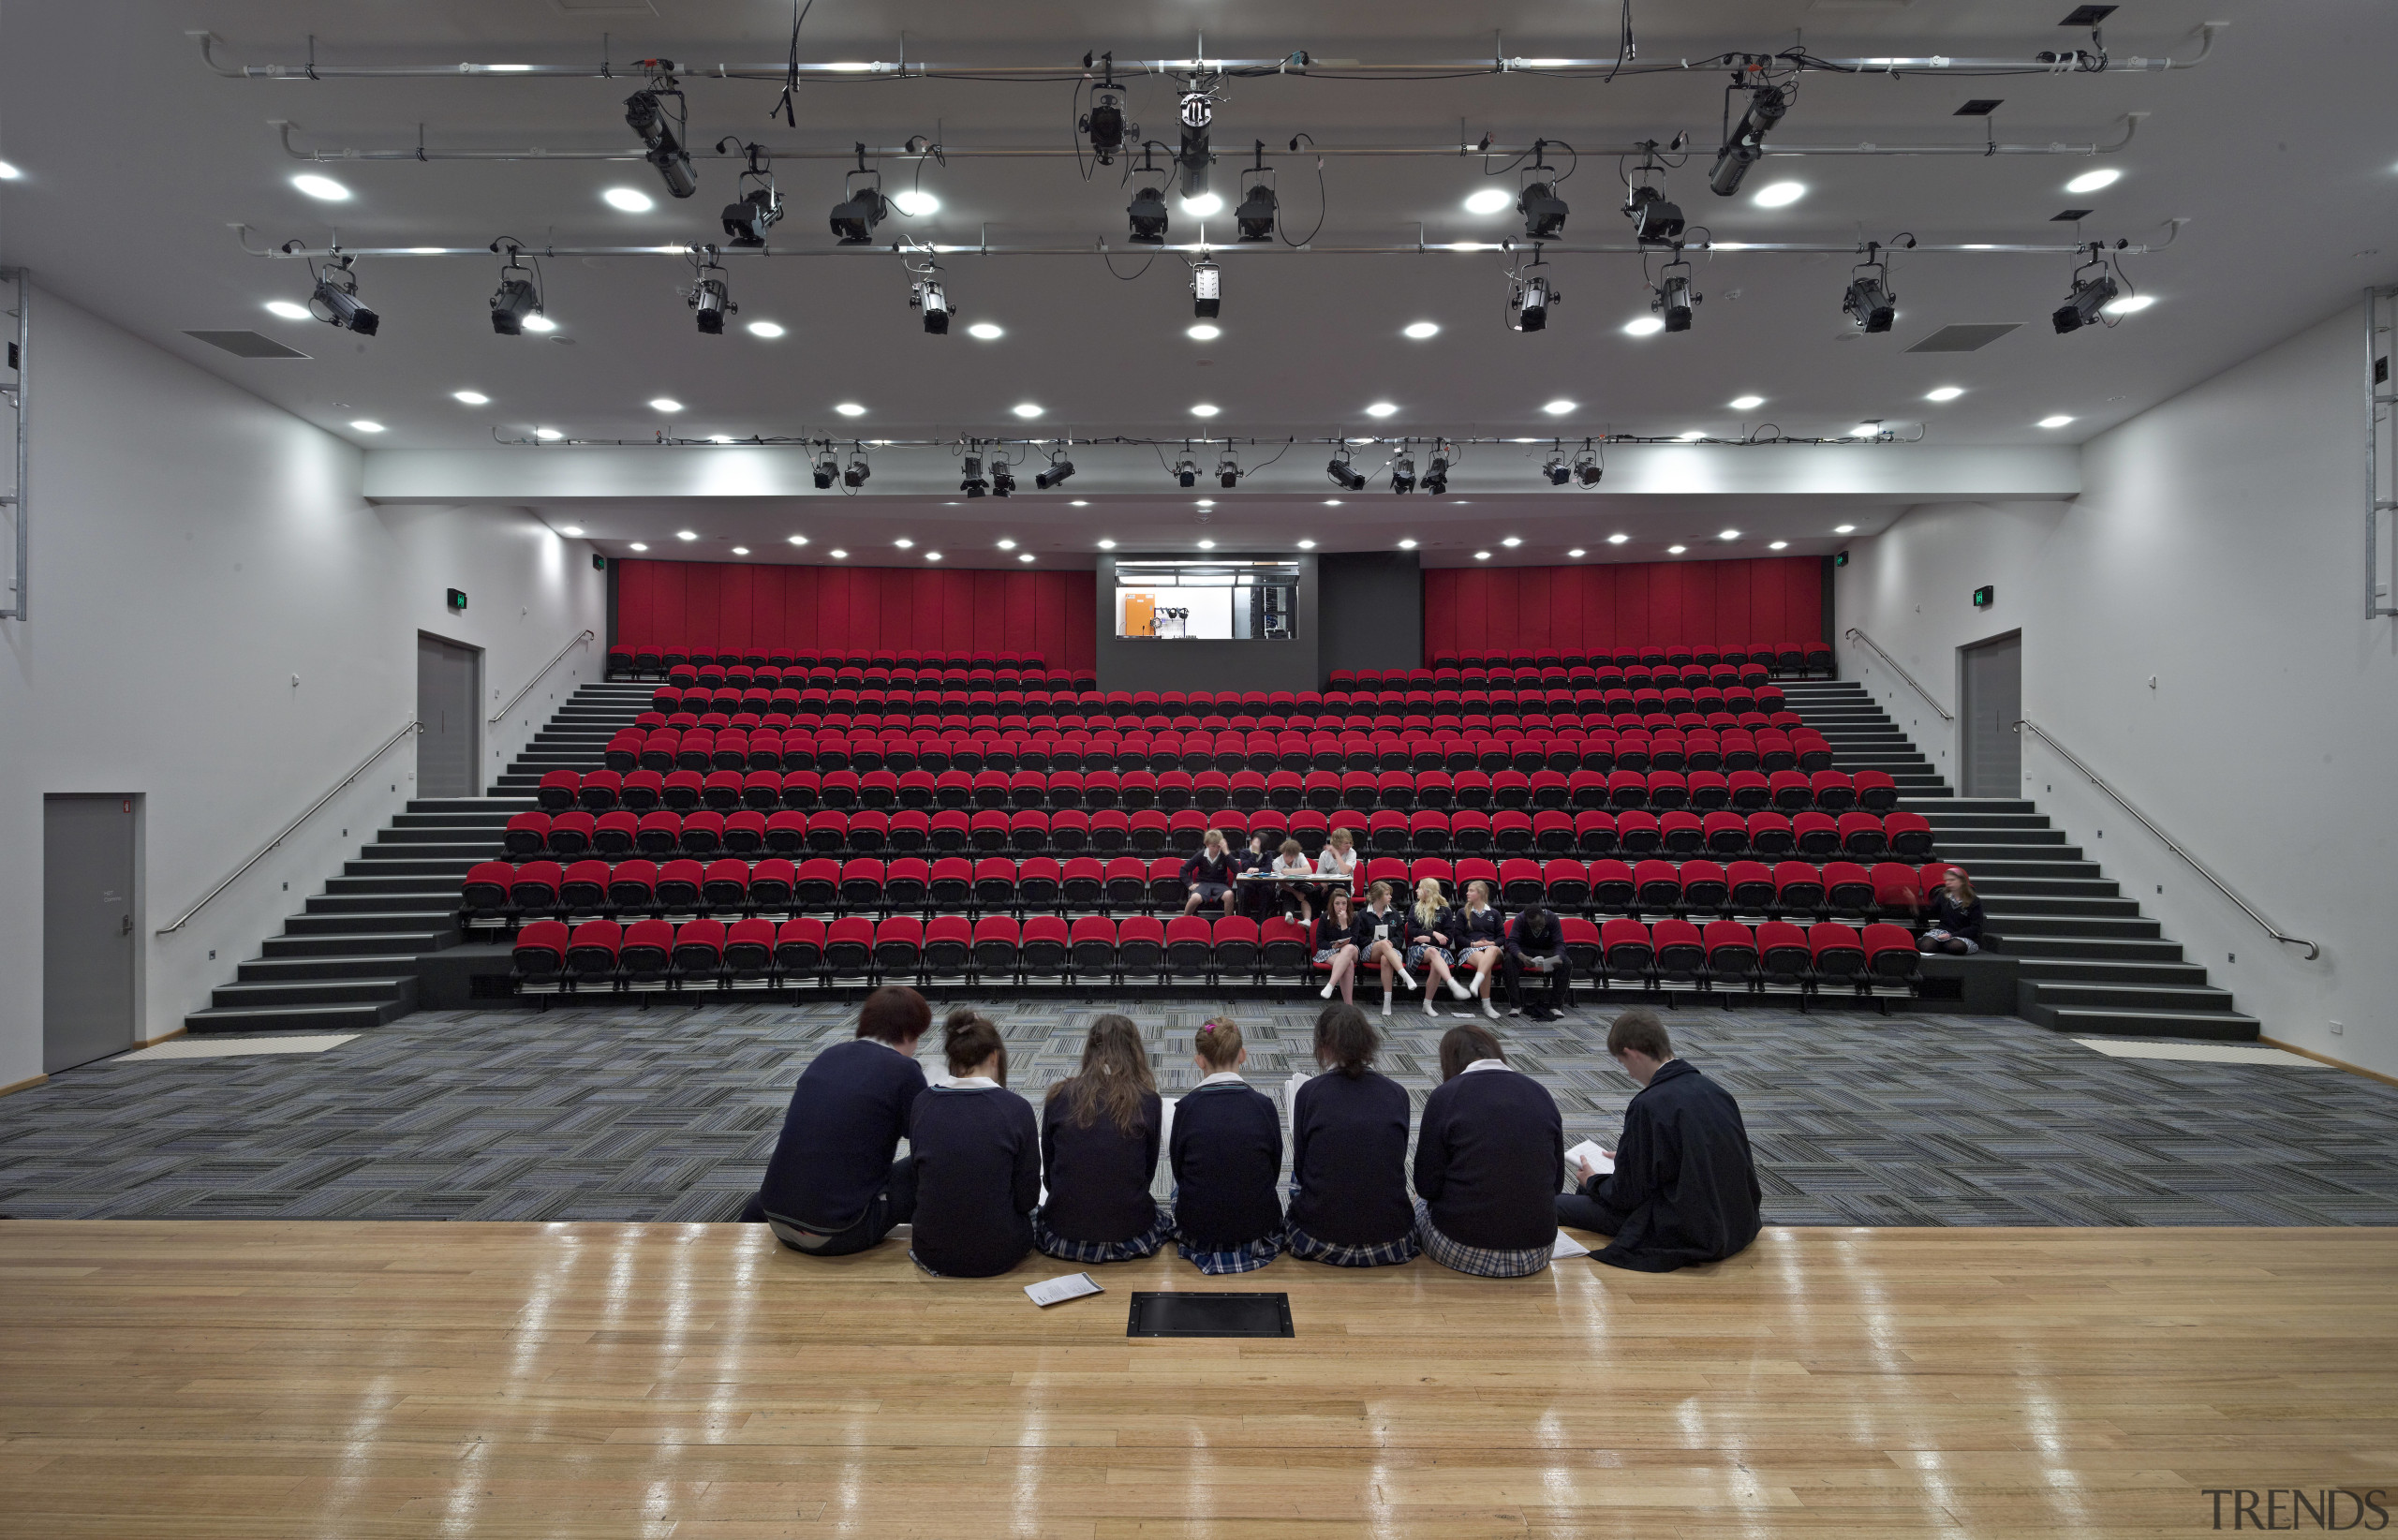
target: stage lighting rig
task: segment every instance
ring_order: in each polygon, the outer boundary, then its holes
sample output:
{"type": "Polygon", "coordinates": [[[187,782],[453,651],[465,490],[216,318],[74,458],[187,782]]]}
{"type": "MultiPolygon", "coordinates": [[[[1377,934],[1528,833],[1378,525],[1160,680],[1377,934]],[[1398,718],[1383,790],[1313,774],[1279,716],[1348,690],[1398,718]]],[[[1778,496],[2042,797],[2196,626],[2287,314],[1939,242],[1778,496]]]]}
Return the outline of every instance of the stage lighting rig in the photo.
{"type": "MultiPolygon", "coordinates": [[[[724,208],[720,218],[729,244],[742,248],[763,247],[767,230],[783,216],[783,205],[770,171],[771,157],[762,145],[752,142],[741,145],[748,163],[736,181],[736,200],[724,208]],[[754,184],[744,190],[741,184],[754,184]]],[[[722,155],[728,147],[741,142],[729,136],[717,143],[717,153],[722,155]]]]}
{"type": "Polygon", "coordinates": [[[1012,496],[1016,488],[1016,484],[1010,463],[1003,458],[995,456],[991,466],[991,484],[993,493],[997,497],[1005,498],[1012,496]]]}
{"type": "Polygon", "coordinates": [[[970,446],[962,459],[960,489],[970,500],[985,496],[991,488],[984,474],[984,461],[977,446],[970,446]]]}
{"type": "MultiPolygon", "coordinates": [[[[1195,74],[1189,77],[1179,99],[1177,114],[1180,128],[1179,146],[1176,155],[1181,196],[1188,207],[1210,200],[1209,181],[1214,157],[1209,144],[1217,76],[1195,74]]],[[[1206,207],[1188,210],[1204,215],[1221,207],[1221,202],[1208,202],[1206,207]]]]}
{"type": "Polygon", "coordinates": [[[1521,189],[1517,206],[1524,220],[1524,236],[1534,241],[1552,240],[1562,235],[1570,211],[1557,190],[1561,178],[1544,163],[1543,155],[1547,141],[1534,141],[1533,164],[1525,173],[1532,178],[1521,189]]]}
{"type": "Polygon", "coordinates": [[[2088,245],[2089,258],[2073,273],[2071,292],[2066,302],[2052,313],[2052,326],[2060,335],[2092,324],[2109,324],[2103,312],[2125,291],[2125,286],[2118,282],[2119,265],[2110,273],[2111,260],[2099,242],[2088,245]]]}
{"type": "Polygon", "coordinates": [[[1195,486],[1199,473],[1195,459],[1187,454],[1176,461],[1171,473],[1178,487],[1189,488],[1195,486]]]}
{"type": "Polygon", "coordinates": [[[1869,334],[1887,333],[1894,323],[1896,296],[1888,287],[1887,263],[1877,259],[1869,245],[1869,259],[1853,270],[1843,303],[1844,311],[1858,327],[1869,334]]]}
{"type": "Polygon", "coordinates": [[[861,448],[853,447],[852,456],[841,475],[841,482],[845,488],[852,490],[862,488],[870,477],[870,466],[861,448]]]}
{"type": "Polygon", "coordinates": [[[379,326],[379,315],[358,298],[354,258],[337,251],[316,274],[309,309],[319,320],[363,336],[377,335],[379,326]]]}
{"type": "Polygon", "coordinates": [[[1662,277],[1653,289],[1651,308],[1663,318],[1665,331],[1669,333],[1686,332],[1691,329],[1695,308],[1704,298],[1694,290],[1691,266],[1676,247],[1675,259],[1664,268],[1662,277]]]}
{"type": "Polygon", "coordinates": [[[1221,487],[1229,490],[1236,487],[1242,474],[1236,456],[1228,452],[1218,461],[1217,477],[1221,487]]]}
{"type": "MultiPolygon", "coordinates": [[[[644,141],[646,160],[659,170],[672,197],[687,200],[696,192],[698,181],[682,136],[687,132],[687,105],[673,75],[662,68],[651,78],[650,85],[626,99],[626,122],[644,141]]],[[[653,61],[664,67],[669,61],[653,61]]]]}
{"type": "Polygon", "coordinates": [[[1077,122],[1077,129],[1085,135],[1098,165],[1111,165],[1129,137],[1138,140],[1139,126],[1129,123],[1123,106],[1123,90],[1112,76],[1112,52],[1102,54],[1085,53],[1082,67],[1088,71],[1097,58],[1103,78],[1093,88],[1093,105],[1077,122]]]}
{"type": "Polygon", "coordinates": [[[815,459],[811,473],[814,486],[820,490],[830,490],[840,478],[840,466],[836,457],[828,447],[815,459]]]}
{"type": "Polygon", "coordinates": [[[1454,447],[1444,441],[1436,441],[1430,453],[1421,482],[1422,489],[1428,494],[1436,496],[1444,495],[1448,489],[1448,475],[1457,454],[1454,447]]]}
{"type": "Polygon", "coordinates": [[[1036,487],[1042,490],[1050,490],[1061,485],[1074,474],[1075,468],[1065,451],[1061,450],[1052,454],[1047,468],[1036,474],[1035,481],[1036,487]]]}
{"type": "Polygon", "coordinates": [[[1507,305],[1507,323],[1512,329],[1528,333],[1545,330],[1551,305],[1562,302],[1562,294],[1555,289],[1547,268],[1535,246],[1532,261],[1510,274],[1512,288],[1507,305]]]}
{"type": "Polygon", "coordinates": [[[1415,463],[1413,454],[1403,448],[1391,464],[1391,492],[1402,495],[1412,493],[1416,485],[1415,463]]]}
{"type": "Polygon", "coordinates": [[[1349,491],[1363,491],[1368,483],[1368,476],[1353,467],[1350,449],[1343,445],[1333,456],[1327,466],[1328,477],[1334,484],[1349,491]]]}
{"type": "Polygon", "coordinates": [[[873,229],[889,215],[889,204],[880,189],[880,170],[867,168],[865,163],[866,148],[862,142],[854,145],[858,166],[844,174],[844,200],[832,209],[829,218],[831,230],[843,245],[871,244],[873,229]],[[870,177],[874,180],[862,186],[858,184],[859,177],[870,177]]]}
{"type": "Polygon", "coordinates": [[[904,264],[912,275],[909,305],[921,311],[924,331],[928,334],[946,335],[956,309],[946,294],[944,285],[939,277],[940,266],[928,258],[922,265],[904,264]]]}
{"type": "Polygon", "coordinates": [[[1211,259],[1203,256],[1191,264],[1191,283],[1194,317],[1201,318],[1215,318],[1220,316],[1221,292],[1221,268],[1211,259]]]}
{"type": "Polygon", "coordinates": [[[1565,455],[1561,449],[1552,452],[1545,461],[1542,473],[1550,484],[1562,486],[1567,484],[1573,476],[1572,468],[1565,455]]]}
{"type": "Polygon", "coordinates": [[[495,334],[521,335],[525,318],[542,312],[536,273],[521,261],[521,248],[513,242],[504,238],[492,243],[491,249],[505,256],[499,283],[490,301],[490,317],[495,334]]]}
{"type": "Polygon", "coordinates": [[[695,282],[685,297],[693,313],[698,331],[704,335],[722,335],[726,318],[737,312],[738,305],[731,299],[727,273],[716,260],[718,248],[709,245],[696,248],[689,257],[695,270],[695,282]]]}
{"type": "MultiPolygon", "coordinates": [[[[1667,245],[1679,243],[1685,228],[1684,215],[1678,205],[1667,200],[1654,178],[1662,178],[1668,168],[1659,159],[1659,143],[1653,140],[1642,141],[1643,162],[1628,174],[1629,189],[1623,214],[1632,221],[1636,240],[1643,244],[1667,245]]],[[[1687,135],[1678,134],[1666,153],[1680,152],[1687,142],[1687,135]]]]}
{"type": "Polygon", "coordinates": [[[1168,230],[1169,216],[1163,193],[1162,173],[1151,163],[1148,148],[1144,146],[1144,164],[1139,170],[1141,180],[1128,207],[1131,241],[1137,244],[1162,244],[1168,230]]]}
{"type": "Polygon", "coordinates": [[[1576,455],[1573,466],[1574,477],[1581,487],[1590,488],[1599,485],[1604,476],[1604,465],[1593,448],[1587,445],[1576,455]]]}
{"type": "Polygon", "coordinates": [[[1788,111],[1792,95],[1789,86],[1763,80],[1764,60],[1751,59],[1733,74],[1733,85],[1726,89],[1726,117],[1731,91],[1746,90],[1749,99],[1741,119],[1724,137],[1710,176],[1710,188],[1720,197],[1735,196],[1753,165],[1763,156],[1765,137],[1775,128],[1788,111]]]}

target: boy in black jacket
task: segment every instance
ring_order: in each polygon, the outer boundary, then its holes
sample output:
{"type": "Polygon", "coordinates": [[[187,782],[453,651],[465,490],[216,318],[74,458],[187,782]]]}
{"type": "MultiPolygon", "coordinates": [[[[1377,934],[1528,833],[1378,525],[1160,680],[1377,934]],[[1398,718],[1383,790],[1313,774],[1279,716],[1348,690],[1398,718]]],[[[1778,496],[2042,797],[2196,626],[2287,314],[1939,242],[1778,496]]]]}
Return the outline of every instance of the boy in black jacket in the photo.
{"type": "Polygon", "coordinates": [[[1512,1015],[1522,1014],[1535,1021],[1553,1021],[1567,1009],[1570,1001],[1570,963],[1563,950],[1562,926],[1557,917],[1536,899],[1518,912],[1506,937],[1504,966],[1512,1015]],[[1525,1006],[1525,975],[1547,979],[1547,1002],[1525,1006]]]}
{"type": "Polygon", "coordinates": [[[770,1223],[784,1246],[819,1255],[847,1255],[876,1245],[897,1224],[910,1221],[915,1203],[912,1163],[894,1158],[916,1100],[927,1087],[914,1052],[932,1014],[923,997],[910,987],[887,986],[871,993],[862,1009],[855,1040],[822,1050],[800,1075],[762,1184],[741,1216],[744,1222],[770,1223]]]}

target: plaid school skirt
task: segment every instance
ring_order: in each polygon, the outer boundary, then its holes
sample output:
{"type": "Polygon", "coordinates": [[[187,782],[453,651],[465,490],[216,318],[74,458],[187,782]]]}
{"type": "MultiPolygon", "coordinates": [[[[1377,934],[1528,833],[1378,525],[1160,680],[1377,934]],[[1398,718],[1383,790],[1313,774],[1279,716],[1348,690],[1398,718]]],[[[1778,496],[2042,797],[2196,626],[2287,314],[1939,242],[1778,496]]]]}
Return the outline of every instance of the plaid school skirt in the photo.
{"type": "Polygon", "coordinates": [[[1473,1247],[1442,1235],[1431,1222],[1428,1203],[1419,1198],[1416,1204],[1416,1228],[1425,1255],[1443,1266],[1468,1275],[1494,1278],[1527,1277],[1548,1266],[1552,1259],[1552,1243],[1520,1251],[1507,1251],[1473,1247]]]}
{"type": "Polygon", "coordinates": [[[1371,1245],[1345,1245],[1318,1240],[1295,1225],[1285,1225],[1284,1247],[1293,1258],[1345,1267],[1368,1267],[1406,1264],[1420,1253],[1415,1231],[1389,1241],[1371,1245]]]}
{"type": "Polygon", "coordinates": [[[1045,1225],[1044,1210],[1036,1210],[1033,1216],[1033,1233],[1036,1249],[1051,1257],[1086,1264],[1103,1264],[1136,1260],[1151,1256],[1174,1236],[1172,1211],[1159,1205],[1152,1224],[1140,1235],[1128,1239],[1107,1242],[1073,1240],[1057,1236],[1045,1225]]]}
{"type": "Polygon", "coordinates": [[[1243,1244],[1219,1249],[1210,1249],[1185,1239],[1177,1242],[1177,1252],[1181,1259],[1193,1265],[1204,1274],[1214,1276],[1250,1272],[1262,1268],[1277,1258],[1282,1248],[1283,1231],[1278,1228],[1273,1234],[1243,1244]]]}

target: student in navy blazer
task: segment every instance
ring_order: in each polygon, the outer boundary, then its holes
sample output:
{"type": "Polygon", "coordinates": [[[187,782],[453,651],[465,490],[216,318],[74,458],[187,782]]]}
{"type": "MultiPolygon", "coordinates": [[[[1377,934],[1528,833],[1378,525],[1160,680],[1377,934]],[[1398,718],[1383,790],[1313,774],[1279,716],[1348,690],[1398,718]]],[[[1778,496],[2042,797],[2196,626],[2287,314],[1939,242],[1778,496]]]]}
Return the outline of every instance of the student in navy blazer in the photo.
{"type": "Polygon", "coordinates": [[[916,1193],[910,1257],[929,1272],[949,1277],[986,1277],[1007,1272],[1033,1248],[1032,1220],[1041,1191],[1040,1137],[1029,1103],[1005,1088],[1006,1053],[997,1027],[971,1010],[958,1010],[944,1021],[944,1049],[954,1081],[928,1089],[915,1102],[909,1131],[916,1193]]]}
{"type": "Polygon", "coordinates": [[[1346,1267],[1403,1264],[1418,1254],[1414,1211],[1407,1191],[1406,1157],[1411,1110],[1407,1090],[1371,1068],[1381,1039],[1365,1013],[1350,1002],[1323,1009],[1315,1029],[1315,1058],[1325,1072],[1298,1086],[1293,1110],[1294,1176],[1285,1233],[1287,1249],[1294,1257],[1346,1267]]]}
{"type": "Polygon", "coordinates": [[[1245,1084],[1237,1072],[1247,1059],[1238,1026],[1220,1018],[1201,1026],[1196,1038],[1196,1065],[1205,1074],[1199,1086],[1177,1101],[1169,1148],[1177,1184],[1175,1206],[1179,1254],[1210,1275],[1251,1271],[1269,1264],[1280,1251],[1283,1217],[1276,1190],[1282,1156],[1282,1123],[1274,1101],[1245,1084]]]}
{"type": "Polygon", "coordinates": [[[1092,1021],[1078,1074],[1050,1085],[1042,1114],[1042,1148],[1048,1190],[1045,1203],[1034,1216],[1035,1244],[1047,1255],[1088,1264],[1133,1260],[1153,1254],[1173,1234],[1172,1215],[1154,1201],[1150,1192],[1161,1147],[1162,1110],[1144,1041],[1135,1023],[1121,1014],[1107,1014],[1092,1021]]]}
{"type": "Polygon", "coordinates": [[[1431,1092],[1423,1110],[1414,1170],[1419,1240],[1427,1256],[1447,1267],[1482,1277],[1522,1277],[1547,1266],[1557,1230],[1555,1199],[1564,1173],[1562,1117],[1550,1093],[1535,1080],[1510,1068],[1495,1034],[1476,1022],[1449,1029],[1439,1045],[1443,1083],[1431,1092]]]}

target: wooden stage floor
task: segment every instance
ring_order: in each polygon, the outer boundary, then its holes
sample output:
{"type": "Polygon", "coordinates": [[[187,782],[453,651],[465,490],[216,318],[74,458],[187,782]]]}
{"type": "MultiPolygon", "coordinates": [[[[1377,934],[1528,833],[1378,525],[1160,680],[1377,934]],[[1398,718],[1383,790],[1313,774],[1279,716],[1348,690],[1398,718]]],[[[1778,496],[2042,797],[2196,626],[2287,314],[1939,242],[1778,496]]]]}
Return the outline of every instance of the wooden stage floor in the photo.
{"type": "Polygon", "coordinates": [[[2213,1532],[2208,1488],[2381,1488],[2398,1509],[2398,1233],[2391,1230],[1779,1229],[1722,1267],[1651,1278],[1570,1261],[1529,1281],[1468,1281],[1428,1264],[1354,1274],[1285,1261],[1242,1279],[1208,1280],[1171,1259],[1094,1270],[1109,1293],[1037,1311],[1020,1286],[1072,1269],[1039,1258],[1001,1281],[932,1281],[895,1244],[840,1262],[785,1253],[761,1226],[706,1225],[105,1222],[0,1223],[0,1535],[193,1539],[348,1535],[1117,1537],[2003,1535],[2189,1535],[2213,1532]],[[1127,1340],[1127,1294],[1147,1288],[1287,1290],[1298,1333],[1289,1341],[1127,1340]]]}

